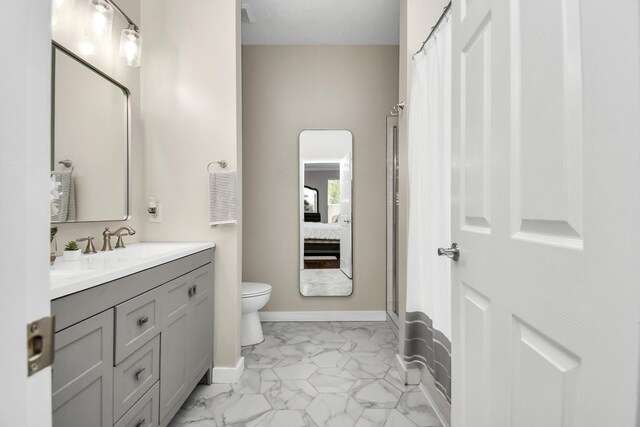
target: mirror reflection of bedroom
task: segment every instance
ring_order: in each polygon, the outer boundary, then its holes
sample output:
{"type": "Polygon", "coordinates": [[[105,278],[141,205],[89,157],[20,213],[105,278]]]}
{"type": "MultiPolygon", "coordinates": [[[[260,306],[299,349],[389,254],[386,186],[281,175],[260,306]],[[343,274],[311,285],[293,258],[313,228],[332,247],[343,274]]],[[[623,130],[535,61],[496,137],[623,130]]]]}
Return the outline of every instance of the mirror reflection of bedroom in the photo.
{"type": "Polygon", "coordinates": [[[301,199],[301,258],[300,291],[303,296],[349,296],[352,291],[352,217],[351,213],[352,173],[352,137],[350,132],[345,130],[305,130],[300,135],[301,199]]]}

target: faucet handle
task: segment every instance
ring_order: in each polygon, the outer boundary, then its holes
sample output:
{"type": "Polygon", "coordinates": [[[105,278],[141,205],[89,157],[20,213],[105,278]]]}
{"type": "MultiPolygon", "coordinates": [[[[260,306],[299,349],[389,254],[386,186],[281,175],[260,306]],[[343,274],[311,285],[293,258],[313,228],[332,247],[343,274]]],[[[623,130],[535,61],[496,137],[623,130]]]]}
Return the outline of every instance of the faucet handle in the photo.
{"type": "Polygon", "coordinates": [[[95,254],[96,250],[93,243],[94,237],[92,236],[87,236],[89,237],[75,239],[78,242],[88,241],[86,247],[84,251],[84,254],[95,254]]]}

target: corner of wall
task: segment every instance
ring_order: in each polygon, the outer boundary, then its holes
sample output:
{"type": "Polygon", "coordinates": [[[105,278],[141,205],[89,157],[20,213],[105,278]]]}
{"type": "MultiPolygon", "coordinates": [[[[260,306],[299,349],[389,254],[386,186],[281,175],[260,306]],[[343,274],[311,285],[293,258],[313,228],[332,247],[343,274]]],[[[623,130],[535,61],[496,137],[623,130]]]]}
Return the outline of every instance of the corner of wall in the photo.
{"type": "Polygon", "coordinates": [[[214,364],[217,368],[236,367],[240,358],[241,278],[242,266],[242,169],[241,100],[240,1],[224,1],[194,0],[187,2],[174,2],[166,0],[143,1],[142,18],[145,40],[142,88],[142,95],[145,190],[141,203],[149,196],[154,196],[163,206],[163,223],[144,224],[145,241],[203,241],[215,243],[214,364]],[[209,226],[207,164],[219,160],[227,160],[227,170],[236,170],[238,174],[239,221],[237,225],[209,226]]]}

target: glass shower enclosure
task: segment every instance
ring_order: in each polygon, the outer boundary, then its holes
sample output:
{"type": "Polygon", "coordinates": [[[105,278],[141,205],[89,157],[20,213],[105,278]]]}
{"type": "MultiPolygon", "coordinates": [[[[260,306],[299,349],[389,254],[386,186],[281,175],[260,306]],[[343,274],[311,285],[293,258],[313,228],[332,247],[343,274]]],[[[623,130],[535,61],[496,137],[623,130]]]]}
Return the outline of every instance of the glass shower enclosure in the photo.
{"type": "Polygon", "coordinates": [[[387,226],[386,233],[386,248],[387,252],[386,256],[387,274],[386,280],[387,296],[387,313],[394,323],[398,326],[399,319],[398,298],[398,230],[399,186],[398,143],[398,116],[386,117],[387,152],[386,185],[386,222],[387,226]]]}

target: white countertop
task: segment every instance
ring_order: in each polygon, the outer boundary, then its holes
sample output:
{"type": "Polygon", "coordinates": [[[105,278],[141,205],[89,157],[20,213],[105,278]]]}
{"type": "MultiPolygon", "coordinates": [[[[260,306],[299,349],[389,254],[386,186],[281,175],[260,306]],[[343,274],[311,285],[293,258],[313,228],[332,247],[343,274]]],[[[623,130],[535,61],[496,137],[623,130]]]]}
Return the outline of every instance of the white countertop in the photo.
{"type": "Polygon", "coordinates": [[[118,279],[207,249],[213,248],[215,245],[211,243],[140,243],[128,245],[126,248],[94,254],[83,254],[78,261],[64,261],[62,256],[58,257],[50,269],[50,300],[55,299],[118,279]]]}

